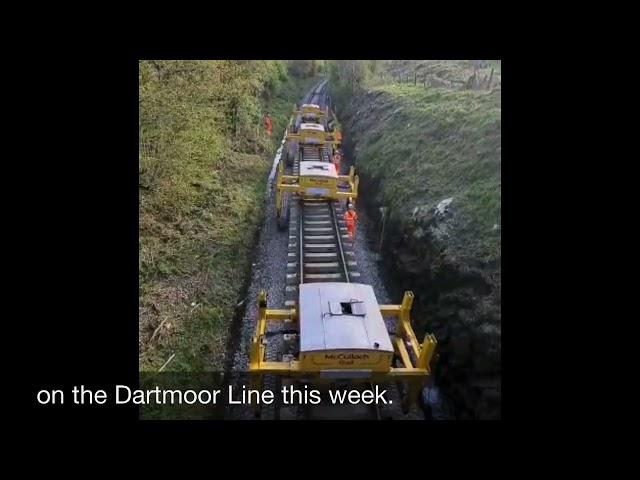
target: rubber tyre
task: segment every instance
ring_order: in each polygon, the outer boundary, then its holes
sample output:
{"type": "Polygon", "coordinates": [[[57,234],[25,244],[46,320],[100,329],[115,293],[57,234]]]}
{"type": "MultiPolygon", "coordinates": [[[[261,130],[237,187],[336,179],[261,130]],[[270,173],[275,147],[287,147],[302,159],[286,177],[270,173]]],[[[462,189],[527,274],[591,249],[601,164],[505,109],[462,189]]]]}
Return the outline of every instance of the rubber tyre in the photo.
{"type": "Polygon", "coordinates": [[[284,231],[288,229],[290,217],[289,199],[289,195],[287,193],[283,193],[283,204],[281,216],[277,220],[277,226],[280,231],[284,231]]]}
{"type": "Polygon", "coordinates": [[[293,167],[295,159],[296,149],[297,151],[297,145],[293,144],[289,144],[288,146],[287,144],[287,149],[285,159],[286,157],[286,161],[285,165],[288,167],[293,167]]]}

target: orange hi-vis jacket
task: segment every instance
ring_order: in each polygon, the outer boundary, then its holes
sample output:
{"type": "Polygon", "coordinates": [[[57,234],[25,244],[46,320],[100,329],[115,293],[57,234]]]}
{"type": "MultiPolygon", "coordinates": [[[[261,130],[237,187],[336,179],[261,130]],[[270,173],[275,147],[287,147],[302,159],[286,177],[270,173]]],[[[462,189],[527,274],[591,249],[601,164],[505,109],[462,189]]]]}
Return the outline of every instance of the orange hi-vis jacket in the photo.
{"type": "Polygon", "coordinates": [[[345,214],[344,216],[345,222],[347,227],[354,227],[356,222],[358,218],[356,213],[355,210],[353,211],[348,210],[345,214]]]}
{"type": "Polygon", "coordinates": [[[264,122],[264,126],[266,130],[270,133],[272,130],[272,122],[270,117],[265,117],[264,122]]]}
{"type": "Polygon", "coordinates": [[[333,155],[333,163],[336,167],[336,170],[339,171],[341,160],[341,154],[337,152],[333,155]]]}

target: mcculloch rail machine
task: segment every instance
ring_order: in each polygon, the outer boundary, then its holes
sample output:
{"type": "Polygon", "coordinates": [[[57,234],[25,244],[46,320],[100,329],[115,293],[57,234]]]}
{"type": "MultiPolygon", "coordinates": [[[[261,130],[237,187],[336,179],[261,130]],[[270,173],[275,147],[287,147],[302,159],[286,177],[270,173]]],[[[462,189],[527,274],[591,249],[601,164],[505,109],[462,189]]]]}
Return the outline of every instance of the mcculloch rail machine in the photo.
{"type": "MultiPolygon", "coordinates": [[[[385,305],[379,304],[372,286],[359,282],[361,276],[355,257],[355,242],[347,235],[343,215],[346,203],[355,204],[358,194],[358,179],[352,166],[347,175],[340,175],[331,161],[336,146],[335,131],[325,132],[327,124],[337,125],[333,111],[327,108],[326,82],[321,82],[294,116],[290,123],[284,157],[279,164],[275,187],[276,214],[280,228],[289,228],[289,240],[284,309],[270,309],[265,291],[259,294],[257,321],[250,349],[250,371],[254,388],[271,388],[291,382],[316,385],[390,384],[397,389],[401,411],[405,414],[416,401],[421,388],[431,373],[431,362],[437,342],[433,334],[426,334],[422,342],[418,341],[411,324],[411,311],[414,295],[409,291],[405,293],[401,304],[385,305]]],[[[274,409],[258,407],[264,418],[274,418],[274,409]]]]}

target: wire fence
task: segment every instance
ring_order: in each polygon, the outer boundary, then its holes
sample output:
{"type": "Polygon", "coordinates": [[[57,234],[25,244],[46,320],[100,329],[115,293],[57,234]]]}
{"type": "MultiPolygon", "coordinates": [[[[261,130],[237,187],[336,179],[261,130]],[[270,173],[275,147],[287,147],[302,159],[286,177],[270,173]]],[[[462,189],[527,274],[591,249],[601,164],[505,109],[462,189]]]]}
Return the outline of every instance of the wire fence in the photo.
{"type": "Polygon", "coordinates": [[[376,84],[380,85],[397,84],[402,84],[426,87],[436,87],[463,90],[492,90],[501,89],[501,74],[491,67],[490,71],[476,70],[465,79],[455,78],[443,78],[434,73],[417,74],[397,73],[381,73],[376,76],[376,84]]]}

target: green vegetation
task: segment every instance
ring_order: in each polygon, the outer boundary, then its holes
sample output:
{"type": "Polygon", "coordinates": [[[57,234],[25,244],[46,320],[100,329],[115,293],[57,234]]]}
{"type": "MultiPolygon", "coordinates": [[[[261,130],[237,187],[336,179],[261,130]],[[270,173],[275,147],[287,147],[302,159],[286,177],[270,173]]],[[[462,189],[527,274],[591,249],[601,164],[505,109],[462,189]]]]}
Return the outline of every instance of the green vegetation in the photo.
{"type": "Polygon", "coordinates": [[[500,258],[501,191],[500,187],[501,139],[501,99],[499,90],[454,88],[444,80],[467,81],[476,70],[480,79],[487,78],[494,68],[493,84],[499,81],[500,61],[393,60],[389,61],[336,61],[330,63],[331,91],[351,123],[347,141],[355,149],[358,173],[376,186],[371,189],[373,204],[389,207],[391,220],[418,228],[423,227],[417,219],[429,220],[434,209],[441,200],[454,197],[451,207],[456,213],[452,231],[448,232],[446,249],[455,257],[491,262],[500,258]],[[436,86],[391,83],[392,78],[430,75],[436,86]]]}
{"type": "Polygon", "coordinates": [[[378,60],[338,60],[336,61],[329,61],[326,69],[328,70],[330,83],[330,90],[335,104],[338,108],[346,106],[354,95],[363,92],[365,88],[371,84],[374,76],[378,71],[382,62],[378,60]]]}
{"type": "Polygon", "coordinates": [[[376,86],[394,84],[392,83],[409,84],[414,83],[438,88],[457,89],[467,84],[477,89],[484,89],[495,88],[501,84],[501,62],[497,60],[341,60],[328,62],[327,68],[331,81],[331,90],[337,105],[344,107],[349,103],[354,96],[365,92],[376,86]]]}
{"type": "Polygon", "coordinates": [[[426,75],[443,80],[466,81],[476,70],[480,76],[490,75],[491,69],[495,69],[492,84],[496,85],[500,82],[501,64],[500,60],[393,60],[384,62],[385,71],[393,76],[398,76],[407,77],[412,80],[416,74],[420,80],[426,75]]]}
{"type": "Polygon", "coordinates": [[[450,405],[454,418],[499,418],[501,371],[501,129],[500,64],[495,61],[386,61],[373,65],[368,61],[340,61],[330,65],[332,91],[345,131],[345,147],[360,176],[361,201],[382,232],[378,207],[387,207],[380,260],[389,278],[389,284],[399,298],[403,290],[412,290],[416,297],[412,318],[416,333],[433,332],[438,340],[438,356],[434,362],[435,380],[450,405]],[[448,213],[439,213],[436,207],[449,198],[448,213]]]}
{"type": "Polygon", "coordinates": [[[277,61],[141,61],[139,65],[139,121],[140,143],[139,166],[140,205],[139,239],[140,327],[140,370],[156,370],[175,352],[175,356],[167,371],[201,371],[221,369],[230,326],[251,259],[250,253],[257,227],[261,219],[266,176],[276,147],[280,141],[294,103],[313,82],[313,78],[291,76],[287,62],[277,61]],[[273,137],[269,139],[262,129],[262,117],[268,110],[274,123],[273,137]]]}
{"type": "Polygon", "coordinates": [[[453,196],[452,207],[456,213],[455,231],[450,235],[447,248],[459,258],[474,258],[483,261],[494,261],[500,257],[500,230],[493,225],[501,225],[501,108],[499,92],[464,90],[457,91],[408,85],[388,85],[374,88],[367,96],[369,108],[374,107],[375,119],[360,119],[356,131],[362,131],[362,137],[358,136],[358,169],[361,175],[374,179],[382,187],[375,192],[375,202],[390,208],[390,214],[402,222],[410,222],[416,206],[431,212],[440,201],[453,196]]]}

